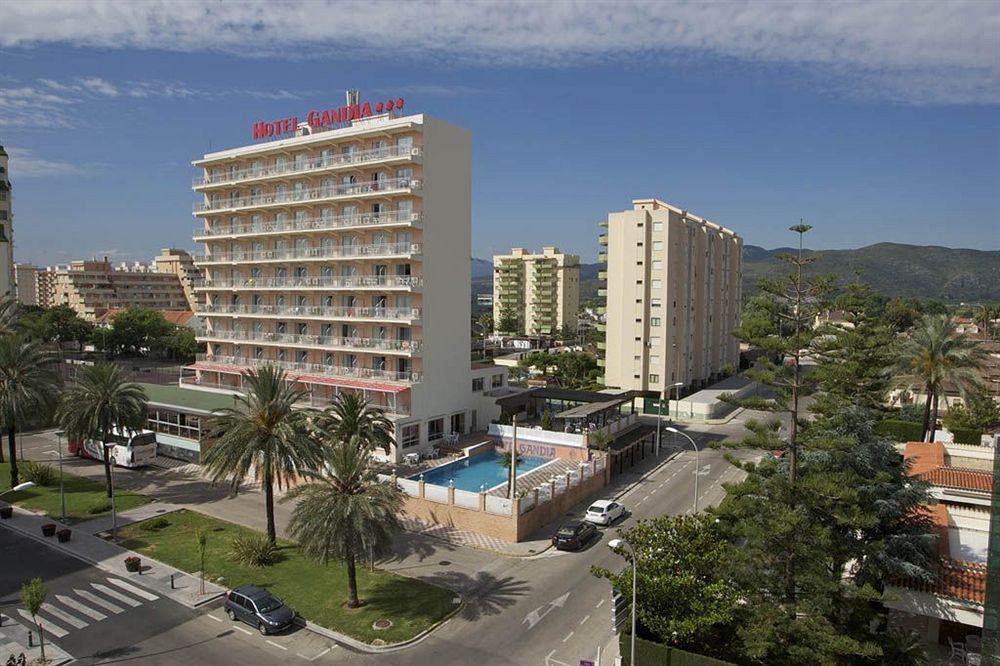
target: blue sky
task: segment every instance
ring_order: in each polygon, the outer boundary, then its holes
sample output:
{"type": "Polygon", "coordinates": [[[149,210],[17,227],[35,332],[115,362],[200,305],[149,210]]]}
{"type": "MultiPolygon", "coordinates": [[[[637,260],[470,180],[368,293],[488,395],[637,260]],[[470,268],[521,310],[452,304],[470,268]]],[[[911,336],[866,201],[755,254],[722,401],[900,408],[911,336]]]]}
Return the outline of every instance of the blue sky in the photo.
{"type": "Polygon", "coordinates": [[[598,221],[634,198],[656,196],[734,229],[749,243],[773,248],[793,241],[787,228],[801,217],[814,225],[810,246],[841,249],[884,241],[1000,249],[1000,84],[996,5],[952,3],[944,14],[910,13],[906,5],[845,5],[835,21],[820,7],[735,3],[724,13],[714,5],[618,5],[626,17],[593,12],[594,4],[535,5],[304,4],[325,18],[313,20],[289,5],[289,20],[275,19],[267,4],[220,5],[97,2],[64,4],[23,2],[0,38],[0,141],[14,157],[16,259],[46,265],[94,255],[147,260],[162,246],[194,248],[190,160],[210,150],[246,144],[251,120],[294,115],[342,102],[345,88],[359,88],[365,98],[405,96],[409,112],[429,112],[473,132],[473,255],[482,257],[514,247],[555,244],[592,262],[597,252],[598,221]],[[929,31],[964,30],[965,42],[936,44],[929,31]],[[412,29],[385,35],[396,22],[412,29]],[[373,22],[343,20],[362,13],[373,22]]]}

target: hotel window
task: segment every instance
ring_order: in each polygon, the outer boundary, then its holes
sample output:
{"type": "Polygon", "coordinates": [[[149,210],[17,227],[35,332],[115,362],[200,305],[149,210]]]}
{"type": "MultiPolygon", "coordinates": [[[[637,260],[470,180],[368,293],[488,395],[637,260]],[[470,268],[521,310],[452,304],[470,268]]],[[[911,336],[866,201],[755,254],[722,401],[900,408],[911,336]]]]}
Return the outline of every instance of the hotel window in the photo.
{"type": "Polygon", "coordinates": [[[372,142],[372,152],[375,156],[380,157],[384,157],[387,151],[387,143],[383,140],[376,140],[372,142]]]}
{"type": "Polygon", "coordinates": [[[333,196],[334,192],[334,180],[331,178],[327,178],[322,181],[322,196],[333,196]]]}
{"type": "Polygon", "coordinates": [[[305,189],[306,191],[305,183],[301,181],[296,181],[293,186],[294,190],[294,194],[295,200],[302,200],[305,196],[305,189]]]}
{"type": "Polygon", "coordinates": [[[650,303],[651,307],[661,307],[662,305],[662,300],[657,298],[651,299],[650,303]]]}
{"type": "Polygon", "coordinates": [[[660,379],[658,374],[650,374],[649,377],[649,382],[655,384],[659,383],[660,379]]]}
{"type": "Polygon", "coordinates": [[[328,338],[332,337],[333,330],[332,329],[332,324],[328,323],[323,323],[321,330],[321,336],[324,338],[328,338]]]}
{"type": "Polygon", "coordinates": [[[255,347],[254,354],[256,356],[254,356],[256,360],[262,360],[264,357],[264,352],[263,348],[258,346],[259,347],[255,347]]]}
{"type": "Polygon", "coordinates": [[[662,289],[662,280],[658,279],[654,279],[652,280],[651,281],[651,289],[656,290],[662,289]]]}
{"type": "Polygon", "coordinates": [[[348,144],[341,147],[341,154],[349,158],[352,158],[356,151],[355,145],[351,144],[348,144]]]}
{"type": "Polygon", "coordinates": [[[444,417],[439,418],[428,421],[428,441],[436,441],[441,439],[444,435],[444,417]]]}
{"type": "Polygon", "coordinates": [[[357,182],[356,176],[352,175],[345,175],[341,177],[341,185],[345,187],[349,187],[357,182]]]}
{"type": "Polygon", "coordinates": [[[284,201],[287,196],[287,187],[283,184],[278,184],[275,188],[275,197],[276,201],[284,201]]]}
{"type": "Polygon", "coordinates": [[[330,352],[325,352],[323,362],[325,366],[330,367],[334,366],[334,355],[330,352]]]}
{"type": "Polygon", "coordinates": [[[482,392],[484,389],[484,378],[474,378],[472,381],[472,392],[482,392]]]}
{"type": "Polygon", "coordinates": [[[410,341],[412,338],[412,333],[410,327],[399,327],[397,330],[397,340],[402,341],[410,341]]]}
{"type": "Polygon", "coordinates": [[[414,424],[410,425],[406,425],[401,428],[401,448],[407,448],[415,446],[419,444],[420,436],[420,428],[419,424],[414,424]]]}
{"type": "Polygon", "coordinates": [[[658,252],[663,250],[663,242],[661,241],[654,241],[652,250],[658,252]]]}
{"type": "Polygon", "coordinates": [[[491,382],[491,388],[499,388],[503,386],[503,374],[496,374],[492,375],[491,382]]]}
{"type": "Polygon", "coordinates": [[[303,308],[307,307],[308,305],[307,297],[303,295],[297,295],[295,301],[296,307],[303,308]]]}
{"type": "Polygon", "coordinates": [[[280,173],[284,172],[287,168],[287,159],[284,155],[280,155],[275,157],[274,167],[276,172],[280,173]]]}
{"type": "Polygon", "coordinates": [[[324,223],[328,224],[333,220],[334,213],[332,208],[326,207],[321,210],[321,218],[324,223]]]}
{"type": "Polygon", "coordinates": [[[358,368],[358,359],[356,355],[352,354],[346,354],[344,357],[345,366],[349,368],[358,368]]]}
{"type": "Polygon", "coordinates": [[[251,227],[253,231],[258,231],[262,230],[263,226],[263,215],[259,214],[255,214],[251,216],[251,227]]]}
{"type": "Polygon", "coordinates": [[[397,210],[401,218],[408,218],[412,214],[413,210],[413,204],[412,200],[406,199],[404,200],[400,200],[397,205],[397,210]]]}
{"type": "Polygon", "coordinates": [[[450,419],[450,424],[451,432],[461,434],[464,432],[465,413],[461,413],[453,414],[450,419]]]}
{"type": "Polygon", "coordinates": [[[650,320],[650,326],[656,327],[661,326],[662,323],[661,318],[657,317],[651,317],[650,320]]]}
{"type": "Polygon", "coordinates": [[[286,353],[284,349],[278,349],[276,353],[276,360],[279,362],[284,362],[286,359],[286,353]]]}
{"type": "Polygon", "coordinates": [[[307,323],[296,323],[296,334],[304,337],[307,333],[307,323]]]}
{"type": "Polygon", "coordinates": [[[372,359],[372,369],[378,371],[386,371],[386,357],[382,356],[374,356],[372,359]]]}
{"type": "Polygon", "coordinates": [[[286,302],[284,294],[278,294],[275,299],[275,306],[278,310],[284,308],[286,302]]]}
{"type": "Polygon", "coordinates": [[[413,177],[413,170],[409,168],[397,169],[396,176],[400,187],[409,187],[409,182],[413,177]]]}
{"type": "Polygon", "coordinates": [[[413,136],[404,136],[398,138],[396,143],[397,149],[397,153],[401,155],[406,155],[410,154],[413,144],[413,136]]]}
{"type": "Polygon", "coordinates": [[[308,359],[308,353],[304,350],[299,350],[296,355],[297,363],[303,364],[307,363],[308,359]]]}
{"type": "Polygon", "coordinates": [[[411,364],[409,359],[405,358],[398,358],[397,361],[397,370],[400,374],[405,375],[409,374],[411,370],[411,364]]]}
{"type": "Polygon", "coordinates": [[[252,162],[251,161],[250,170],[251,175],[255,176],[259,176],[261,173],[261,165],[260,161],[256,160],[252,162]]]}
{"type": "Polygon", "coordinates": [[[321,156],[323,166],[330,166],[333,162],[333,158],[334,150],[327,148],[322,151],[321,156]]]}
{"type": "Polygon", "coordinates": [[[306,154],[302,153],[294,155],[294,160],[295,170],[298,171],[304,170],[306,168],[307,158],[306,154]]]}
{"type": "Polygon", "coordinates": [[[283,321],[278,321],[280,322],[276,322],[276,334],[282,335],[286,333],[287,327],[287,323],[283,321]]]}
{"type": "Polygon", "coordinates": [[[228,169],[228,177],[230,181],[238,179],[239,175],[239,167],[235,164],[231,164],[228,169]]]}
{"type": "Polygon", "coordinates": [[[402,264],[396,264],[396,275],[400,277],[406,277],[411,276],[411,264],[407,263],[402,264]]]}

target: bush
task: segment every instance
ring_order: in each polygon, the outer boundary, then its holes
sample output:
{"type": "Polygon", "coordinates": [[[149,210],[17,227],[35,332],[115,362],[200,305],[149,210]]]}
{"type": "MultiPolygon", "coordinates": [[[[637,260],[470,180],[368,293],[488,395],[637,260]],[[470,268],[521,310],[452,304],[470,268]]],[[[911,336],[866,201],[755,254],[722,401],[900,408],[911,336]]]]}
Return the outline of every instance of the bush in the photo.
{"type": "Polygon", "coordinates": [[[235,561],[245,566],[256,567],[263,567],[276,563],[279,559],[279,552],[277,546],[269,541],[266,535],[256,533],[252,534],[240,535],[233,539],[230,555],[235,561]]]}
{"type": "Polygon", "coordinates": [[[952,428],[951,431],[953,435],[955,443],[976,445],[980,445],[981,443],[982,432],[974,429],[964,428],[952,428]]]}
{"type": "Polygon", "coordinates": [[[112,508],[110,501],[102,501],[93,505],[88,509],[88,513],[93,514],[98,514],[110,512],[112,508]]]}
{"type": "Polygon", "coordinates": [[[58,481],[55,472],[50,466],[32,461],[21,461],[18,466],[19,468],[19,473],[23,480],[32,482],[38,486],[49,486],[54,484],[58,481]]]}
{"type": "Polygon", "coordinates": [[[169,521],[162,515],[140,523],[139,528],[145,531],[156,531],[164,528],[170,525],[169,521]]]}
{"type": "Polygon", "coordinates": [[[905,421],[891,419],[887,419],[879,423],[876,427],[876,434],[883,436],[888,437],[898,442],[922,441],[924,435],[923,430],[922,423],[916,423],[905,421]]]}
{"type": "Polygon", "coordinates": [[[909,404],[901,407],[896,416],[897,420],[922,424],[923,420],[923,415],[924,409],[922,405],[914,404],[909,404]]]}

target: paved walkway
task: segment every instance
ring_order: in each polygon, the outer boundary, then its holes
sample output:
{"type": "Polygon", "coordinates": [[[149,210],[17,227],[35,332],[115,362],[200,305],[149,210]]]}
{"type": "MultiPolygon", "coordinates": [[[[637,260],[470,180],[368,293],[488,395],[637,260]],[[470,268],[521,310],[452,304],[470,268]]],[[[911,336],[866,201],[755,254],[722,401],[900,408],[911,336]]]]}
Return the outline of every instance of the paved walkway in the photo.
{"type": "MultiPolygon", "coordinates": [[[[17,657],[23,653],[29,665],[40,659],[41,651],[38,645],[38,635],[36,630],[29,628],[6,615],[0,613],[0,658],[6,659],[10,656],[17,657]],[[29,631],[31,635],[29,642],[29,631]]],[[[72,661],[72,657],[57,645],[51,642],[51,636],[45,635],[45,651],[49,666],[56,666],[72,661]]],[[[43,630],[46,624],[43,620],[43,630]]]]}
{"type": "Polygon", "coordinates": [[[190,608],[194,608],[222,596],[226,590],[220,586],[205,581],[205,594],[200,594],[200,581],[195,577],[162,563],[124,548],[74,526],[70,541],[61,544],[55,537],[43,537],[41,531],[41,526],[46,523],[55,523],[58,529],[64,526],[59,521],[14,506],[12,519],[0,520],[0,526],[10,529],[85,561],[109,573],[142,586],[156,593],[174,600],[190,608]],[[141,571],[137,573],[128,572],[123,561],[130,556],[140,557],[142,561],[141,571]],[[171,586],[171,575],[175,580],[171,586]]]}
{"type": "MultiPolygon", "coordinates": [[[[176,511],[182,507],[170,503],[153,501],[130,510],[118,513],[116,521],[119,529],[127,525],[139,522],[161,515],[176,511]]],[[[106,515],[88,521],[77,523],[73,526],[74,530],[83,533],[95,535],[112,531],[113,521],[111,515],[106,515]]]]}

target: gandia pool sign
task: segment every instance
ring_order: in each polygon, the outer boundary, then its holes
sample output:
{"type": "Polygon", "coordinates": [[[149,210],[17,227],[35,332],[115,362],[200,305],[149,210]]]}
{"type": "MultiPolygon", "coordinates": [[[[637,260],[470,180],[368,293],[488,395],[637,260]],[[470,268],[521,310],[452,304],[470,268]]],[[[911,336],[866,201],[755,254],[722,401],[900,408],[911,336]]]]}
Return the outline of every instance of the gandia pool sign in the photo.
{"type": "MultiPolygon", "coordinates": [[[[306,114],[306,121],[310,127],[314,129],[335,127],[353,121],[379,114],[402,110],[404,103],[404,98],[398,98],[374,103],[366,102],[327,109],[321,111],[311,110],[306,114]]],[[[279,137],[294,132],[300,124],[297,115],[271,121],[259,121],[252,123],[252,136],[253,140],[279,137]]]]}

